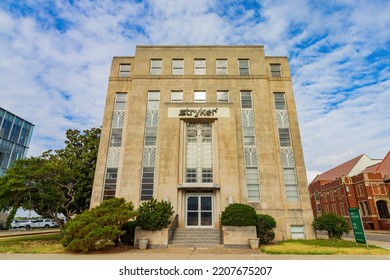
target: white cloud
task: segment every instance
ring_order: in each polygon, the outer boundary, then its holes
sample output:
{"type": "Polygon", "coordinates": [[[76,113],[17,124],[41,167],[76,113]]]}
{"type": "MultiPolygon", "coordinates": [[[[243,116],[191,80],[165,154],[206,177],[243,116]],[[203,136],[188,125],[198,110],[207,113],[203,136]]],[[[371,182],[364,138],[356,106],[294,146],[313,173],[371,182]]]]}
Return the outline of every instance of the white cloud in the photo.
{"type": "Polygon", "coordinates": [[[328,169],[362,153],[379,158],[384,156],[389,148],[390,141],[388,104],[390,104],[389,57],[390,19],[387,14],[390,7],[389,1],[329,1],[320,5],[317,1],[302,0],[296,1],[212,1],[202,0],[100,1],[57,1],[53,3],[37,0],[16,2],[20,9],[10,12],[10,1],[0,5],[0,106],[34,123],[36,127],[31,145],[31,154],[36,155],[47,149],[61,147],[67,128],[84,129],[101,125],[111,58],[115,56],[132,56],[136,45],[151,44],[241,44],[264,44],[266,55],[289,55],[292,73],[308,176],[328,169]],[[31,9],[24,9],[27,4],[31,9]]]}

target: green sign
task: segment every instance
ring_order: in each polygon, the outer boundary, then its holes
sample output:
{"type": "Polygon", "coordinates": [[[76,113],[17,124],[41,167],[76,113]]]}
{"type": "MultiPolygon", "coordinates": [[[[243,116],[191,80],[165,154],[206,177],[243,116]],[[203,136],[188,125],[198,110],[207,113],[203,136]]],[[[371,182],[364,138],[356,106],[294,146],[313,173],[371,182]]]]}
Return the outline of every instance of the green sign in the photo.
{"type": "Polygon", "coordinates": [[[367,244],[366,242],[366,238],[365,234],[362,220],[358,208],[349,208],[349,214],[356,242],[359,243],[367,244]]]}

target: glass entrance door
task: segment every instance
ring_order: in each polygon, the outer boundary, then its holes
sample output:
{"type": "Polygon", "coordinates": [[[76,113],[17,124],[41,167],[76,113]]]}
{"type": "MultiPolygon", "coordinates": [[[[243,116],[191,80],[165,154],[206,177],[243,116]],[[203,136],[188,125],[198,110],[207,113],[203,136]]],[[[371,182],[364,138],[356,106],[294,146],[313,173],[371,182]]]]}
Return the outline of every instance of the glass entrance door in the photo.
{"type": "Polygon", "coordinates": [[[213,214],[212,195],[200,195],[196,194],[194,195],[190,194],[192,195],[187,195],[186,204],[187,202],[186,225],[188,227],[213,227],[213,214]]]}

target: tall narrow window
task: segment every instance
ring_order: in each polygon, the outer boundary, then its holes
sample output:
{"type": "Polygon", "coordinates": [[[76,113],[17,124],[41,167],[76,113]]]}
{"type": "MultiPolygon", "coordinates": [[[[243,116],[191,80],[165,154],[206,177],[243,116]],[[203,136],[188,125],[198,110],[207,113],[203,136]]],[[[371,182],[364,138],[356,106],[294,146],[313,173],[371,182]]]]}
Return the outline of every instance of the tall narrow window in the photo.
{"type": "Polygon", "coordinates": [[[119,77],[130,77],[130,73],[131,65],[129,64],[120,64],[119,67],[119,77]]]}
{"type": "Polygon", "coordinates": [[[173,59],[172,62],[172,75],[183,75],[184,73],[184,60],[182,59],[173,59]]]}
{"type": "Polygon", "coordinates": [[[124,122],[126,105],[126,101],[127,93],[116,93],[115,98],[114,110],[113,111],[111,126],[110,140],[106,162],[106,170],[104,184],[103,196],[103,200],[109,199],[115,197],[117,181],[118,177],[118,170],[120,159],[120,152],[122,144],[122,138],[124,122]]]}
{"type": "Polygon", "coordinates": [[[228,73],[228,68],[227,59],[217,59],[216,62],[216,74],[219,75],[227,75],[228,73]]]}
{"type": "Polygon", "coordinates": [[[194,74],[197,75],[205,75],[206,73],[206,60],[204,59],[195,59],[194,62],[194,74]]]}
{"type": "Polygon", "coordinates": [[[272,77],[281,77],[281,64],[270,64],[271,76],[272,77]]]}
{"type": "Polygon", "coordinates": [[[276,113],[276,118],[279,137],[280,149],[280,153],[282,165],[285,188],[286,197],[288,201],[298,201],[299,199],[298,189],[295,166],[295,162],[294,155],[291,143],[290,133],[289,122],[286,104],[285,99],[285,93],[274,93],[274,101],[276,113]]]}
{"type": "Polygon", "coordinates": [[[212,123],[186,123],[186,170],[185,178],[187,183],[213,183],[213,160],[212,137],[212,123]]]}
{"type": "Polygon", "coordinates": [[[159,108],[160,92],[148,92],[148,99],[146,116],[145,127],[144,147],[143,156],[142,166],[141,189],[141,200],[149,200],[153,198],[154,183],[155,159],[156,155],[157,135],[158,118],[159,108]]]}
{"type": "Polygon", "coordinates": [[[257,150],[256,146],[255,129],[254,112],[252,106],[252,92],[248,91],[241,91],[241,110],[242,120],[243,134],[244,152],[244,156],[246,168],[246,180],[248,201],[253,202],[260,201],[260,183],[258,165],[257,150]]]}
{"type": "Polygon", "coordinates": [[[238,62],[239,71],[239,75],[244,76],[248,76],[250,74],[249,69],[249,60],[247,59],[239,59],[238,62]]]}
{"type": "Polygon", "coordinates": [[[160,59],[153,59],[151,60],[150,69],[150,75],[161,75],[162,71],[162,60],[160,59]]]}

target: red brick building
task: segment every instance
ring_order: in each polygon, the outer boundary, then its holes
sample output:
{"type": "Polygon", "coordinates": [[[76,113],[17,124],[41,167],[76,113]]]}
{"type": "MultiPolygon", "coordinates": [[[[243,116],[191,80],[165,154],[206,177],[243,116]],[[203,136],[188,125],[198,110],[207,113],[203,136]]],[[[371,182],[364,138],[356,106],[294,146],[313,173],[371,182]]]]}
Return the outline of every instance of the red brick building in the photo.
{"type": "Polygon", "coordinates": [[[315,217],[319,216],[324,213],[335,213],[348,219],[348,208],[359,208],[365,228],[376,230],[390,230],[390,197],[390,151],[383,160],[377,160],[371,159],[366,155],[359,156],[319,175],[310,183],[309,187],[310,197],[313,211],[315,217]]]}

